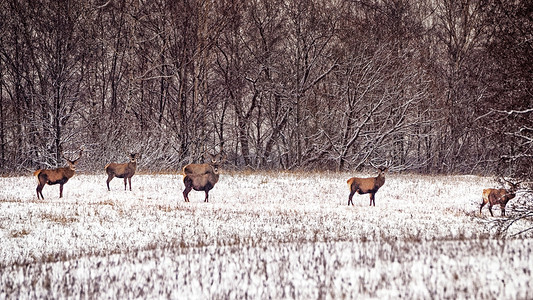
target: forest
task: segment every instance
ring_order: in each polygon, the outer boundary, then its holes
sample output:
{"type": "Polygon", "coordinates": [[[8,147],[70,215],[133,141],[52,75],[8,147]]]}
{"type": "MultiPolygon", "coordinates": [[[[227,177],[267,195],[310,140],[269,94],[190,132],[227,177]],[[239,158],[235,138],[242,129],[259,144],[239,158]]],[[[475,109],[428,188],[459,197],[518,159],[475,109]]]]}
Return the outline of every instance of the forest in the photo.
{"type": "Polygon", "coordinates": [[[524,0],[220,0],[101,0],[79,1],[57,0],[9,0],[0,2],[0,174],[26,174],[39,168],[64,165],[63,155],[72,156],[83,145],[86,153],[79,165],[81,171],[100,172],[108,161],[126,161],[128,152],[141,152],[140,168],[148,172],[176,171],[188,162],[201,161],[206,153],[224,151],[227,158],[225,167],[238,170],[358,170],[389,161],[393,170],[430,174],[479,174],[531,178],[533,168],[533,2],[524,0]]]}

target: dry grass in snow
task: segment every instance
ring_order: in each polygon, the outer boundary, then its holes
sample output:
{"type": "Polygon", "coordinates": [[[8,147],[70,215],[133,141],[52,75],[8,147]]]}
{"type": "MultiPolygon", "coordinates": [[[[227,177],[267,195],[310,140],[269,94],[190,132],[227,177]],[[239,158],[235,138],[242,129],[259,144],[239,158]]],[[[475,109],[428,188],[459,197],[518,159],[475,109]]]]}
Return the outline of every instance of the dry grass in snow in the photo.
{"type": "MultiPolygon", "coordinates": [[[[196,298],[383,298],[532,298],[533,285],[530,281],[533,264],[531,236],[504,240],[498,239],[489,224],[489,214],[486,210],[479,216],[482,188],[497,186],[491,179],[473,176],[422,176],[389,174],[385,184],[376,195],[376,207],[369,207],[369,195],[354,195],[355,206],[347,206],[348,194],[347,179],[355,174],[331,173],[296,174],[288,173],[262,173],[258,174],[223,174],[210,195],[210,203],[203,203],[204,192],[190,192],[191,203],[184,203],[182,177],[178,175],[135,175],[132,180],[133,191],[124,191],[123,181],[116,179],[111,182],[111,192],[106,191],[105,175],[77,175],[65,185],[63,198],[59,199],[59,186],[46,186],[43,191],[46,200],[37,200],[35,192],[36,183],[33,177],[0,177],[0,298],[143,298],[166,297],[187,299],[196,298]]],[[[517,231],[532,225],[524,221],[512,228],[517,231]]]]}

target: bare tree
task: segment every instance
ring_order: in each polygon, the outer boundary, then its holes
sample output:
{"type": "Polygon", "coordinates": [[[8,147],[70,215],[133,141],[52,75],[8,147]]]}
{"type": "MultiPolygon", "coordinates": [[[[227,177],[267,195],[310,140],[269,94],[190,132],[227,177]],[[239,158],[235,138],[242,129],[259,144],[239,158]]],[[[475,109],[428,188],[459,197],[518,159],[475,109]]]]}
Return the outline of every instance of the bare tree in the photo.
{"type": "Polygon", "coordinates": [[[0,170],[21,172],[41,164],[55,166],[61,147],[76,147],[82,141],[88,146],[87,155],[99,154],[85,168],[98,171],[107,161],[117,159],[132,145],[149,150],[139,167],[146,163],[156,169],[176,168],[185,163],[199,160],[206,151],[223,148],[237,167],[300,169],[348,169],[365,167],[369,161],[392,160],[395,168],[432,172],[479,172],[525,178],[532,174],[532,137],[531,44],[532,20],[528,13],[531,4],[521,1],[507,5],[495,0],[465,1],[362,0],[320,1],[246,1],[160,0],[145,2],[127,0],[84,3],[11,1],[0,3],[0,53],[0,170]]]}

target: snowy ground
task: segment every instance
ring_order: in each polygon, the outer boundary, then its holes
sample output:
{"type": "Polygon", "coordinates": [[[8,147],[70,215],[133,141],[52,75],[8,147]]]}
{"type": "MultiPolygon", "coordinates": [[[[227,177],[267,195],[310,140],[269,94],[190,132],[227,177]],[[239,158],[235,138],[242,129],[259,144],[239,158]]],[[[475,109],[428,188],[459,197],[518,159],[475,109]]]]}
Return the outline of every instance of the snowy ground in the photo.
{"type": "MultiPolygon", "coordinates": [[[[256,173],[250,174],[224,174],[211,192],[209,204],[203,202],[204,192],[190,192],[190,204],[183,201],[181,175],[135,175],[132,180],[133,191],[123,191],[123,180],[113,179],[109,193],[105,185],[106,175],[76,175],[64,187],[64,197],[59,199],[59,186],[46,186],[43,191],[46,200],[37,200],[35,177],[0,177],[0,298],[106,298],[121,299],[144,298],[217,299],[314,298],[532,298],[533,240],[532,236],[504,240],[495,238],[487,207],[479,217],[482,188],[498,186],[491,179],[472,176],[421,176],[389,174],[385,184],[376,195],[376,207],[369,207],[369,195],[355,195],[354,206],[347,206],[348,192],[346,181],[350,176],[366,174],[320,173],[314,174],[256,173]]],[[[532,224],[516,224],[512,229],[517,231],[532,224]]]]}

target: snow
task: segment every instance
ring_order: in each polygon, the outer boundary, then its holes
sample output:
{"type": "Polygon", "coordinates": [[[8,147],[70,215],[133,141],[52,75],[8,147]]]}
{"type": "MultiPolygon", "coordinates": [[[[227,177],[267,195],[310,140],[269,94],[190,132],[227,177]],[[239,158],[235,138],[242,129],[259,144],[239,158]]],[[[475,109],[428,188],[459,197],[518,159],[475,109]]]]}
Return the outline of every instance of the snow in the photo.
{"type": "MultiPolygon", "coordinates": [[[[389,174],[385,184],[376,195],[376,207],[369,207],[369,195],[354,195],[354,206],[347,206],[348,192],[346,179],[370,174],[322,173],[237,173],[221,175],[220,180],[210,194],[210,203],[203,203],[204,192],[190,192],[191,203],[184,203],[182,177],[178,175],[135,175],[132,179],[132,191],[124,191],[122,180],[112,180],[110,193],[105,184],[106,175],[76,175],[64,186],[64,198],[59,198],[59,186],[46,186],[43,191],[46,200],[37,200],[35,177],[0,177],[0,298],[242,298],[531,298],[532,236],[504,240],[498,239],[487,221],[491,219],[487,210],[478,215],[482,188],[496,186],[489,178],[473,176],[429,176],[389,174]]],[[[531,224],[519,223],[512,227],[517,231],[531,224]]]]}

